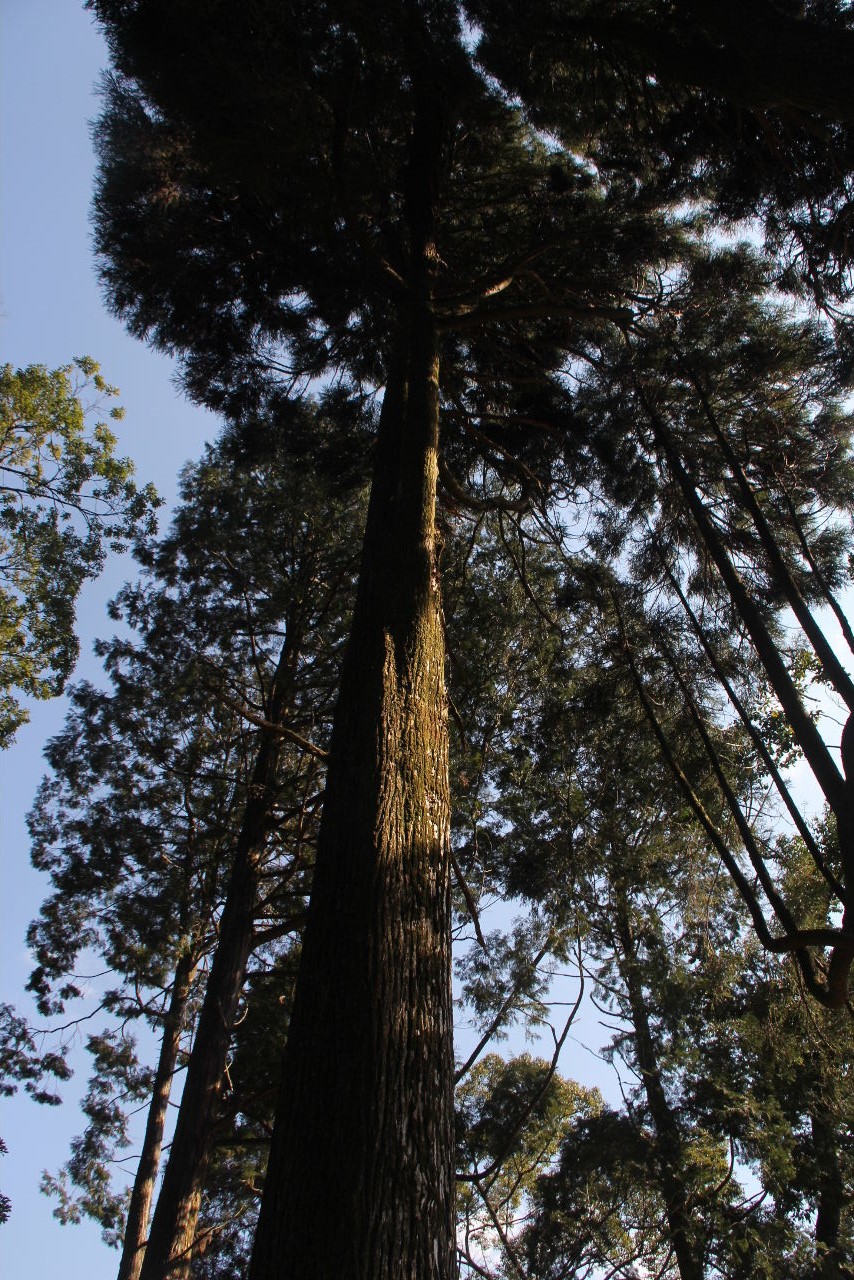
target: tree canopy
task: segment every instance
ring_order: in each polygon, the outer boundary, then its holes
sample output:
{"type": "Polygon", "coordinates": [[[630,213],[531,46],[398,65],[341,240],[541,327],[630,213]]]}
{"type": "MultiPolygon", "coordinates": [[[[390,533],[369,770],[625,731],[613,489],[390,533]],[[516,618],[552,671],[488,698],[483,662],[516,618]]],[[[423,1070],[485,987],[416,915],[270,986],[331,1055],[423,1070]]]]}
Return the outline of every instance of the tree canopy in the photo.
{"type": "MultiPolygon", "coordinates": [[[[110,44],[95,207],[96,245],[108,303],[135,334],[178,356],[187,393],[224,415],[237,464],[234,502],[219,494],[225,535],[238,543],[242,518],[274,549],[312,505],[312,485],[253,467],[262,433],[287,428],[308,469],[346,495],[350,471],[372,476],[352,611],[308,611],[296,655],[294,618],[258,636],[234,673],[252,595],[211,527],[211,566],[182,579],[186,512],[161,566],[180,595],[125,593],[147,630],[134,669],[185,651],[194,714],[210,656],[229,655],[217,692],[217,742],[233,743],[232,715],[255,724],[237,823],[211,869],[229,880],[173,1145],[142,1262],[142,1280],[184,1280],[208,1246],[196,1225],[208,1168],[214,1206],[241,1205],[239,1138],[270,1146],[250,1260],[245,1233],[226,1231],[223,1266],[239,1263],[250,1279],[449,1280],[457,1271],[456,1213],[461,1212],[464,1267],[478,1275],[592,1276],[644,1267],[664,1276],[846,1274],[842,1185],[850,1176],[840,1078],[854,949],[853,680],[819,610],[826,607],[854,648],[841,601],[851,568],[850,332],[853,13],[846,3],[535,4],[524,12],[497,0],[326,0],[322,3],[89,0],[110,44]],[[278,956],[279,1023],[266,977],[249,980],[259,1020],[285,1054],[276,1097],[231,1117],[221,1163],[213,1155],[231,1037],[265,1081],[270,1067],[233,1026],[252,948],[252,912],[284,744],[316,761],[318,741],[290,719],[298,676],[346,619],[350,633],[334,676],[336,708],[324,736],[322,801],[298,968],[278,956]],[[554,1032],[555,1059],[475,1060],[520,1008],[541,1019],[549,989],[541,964],[567,964],[617,1022],[613,1051],[634,1077],[620,1111],[571,1086],[556,1070],[577,1006],[554,1032]],[[473,931],[459,974],[483,1033],[472,1059],[455,1068],[452,1038],[452,940],[467,920],[473,931]],[[802,1072],[785,1026],[799,1025],[806,991],[832,1051],[802,1072]],[[793,798],[785,768],[802,754],[828,805],[820,830],[793,798]],[[808,699],[827,687],[847,725],[840,762],[808,699]],[[490,894],[525,908],[510,930],[483,928],[490,894]],[[795,964],[764,971],[755,940],[795,964]],[[759,1062],[774,1025],[779,1076],[759,1062]],[[731,1099],[749,1081],[750,1115],[739,1121],[731,1099]],[[795,1223],[807,1210],[816,1217],[811,1239],[795,1223]]],[[[318,586],[311,569],[291,597],[297,615],[318,586]]],[[[223,833],[224,788],[203,828],[223,833]]],[[[174,686],[162,685],[164,732],[174,686]]]]}
{"type": "MultiPolygon", "coordinates": [[[[158,500],[151,485],[137,489],[130,460],[115,455],[116,438],[106,421],[87,421],[119,392],[105,382],[95,361],[85,356],[51,372],[39,364],[16,370],[6,364],[0,372],[0,747],[9,744],[17,728],[29,718],[18,696],[46,698],[61,692],[77,658],[78,646],[74,633],[75,603],[82,584],[99,573],[108,549],[122,550],[134,535],[152,531],[158,500]]],[[[106,414],[114,421],[123,417],[123,409],[114,405],[106,414]]]]}

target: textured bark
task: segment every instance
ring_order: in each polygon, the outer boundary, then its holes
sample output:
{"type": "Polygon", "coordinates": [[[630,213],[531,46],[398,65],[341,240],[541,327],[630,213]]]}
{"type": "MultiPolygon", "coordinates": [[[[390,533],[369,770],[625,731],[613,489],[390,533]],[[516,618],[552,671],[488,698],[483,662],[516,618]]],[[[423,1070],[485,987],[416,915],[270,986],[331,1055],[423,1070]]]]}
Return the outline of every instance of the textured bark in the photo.
{"type": "MultiPolygon", "coordinates": [[[[230,1038],[253,942],[260,867],[273,799],[282,738],[273,728],[260,730],[258,750],[219,928],[219,935],[189,1062],[174,1135],[138,1280],[184,1280],[189,1275],[203,1184],[210,1155],[212,1132],[221,1097],[230,1038]]],[[[273,725],[285,716],[292,694],[301,641],[294,626],[289,625],[273,683],[269,719],[273,725]]]]}
{"type": "Polygon", "coordinates": [[[436,340],[428,316],[423,314],[411,320],[406,377],[387,387],[356,608],[337,706],[316,870],[284,1067],[283,1081],[251,1273],[253,1280],[292,1277],[296,1280],[446,1280],[454,1274],[452,1128],[452,1024],[450,974],[449,807],[444,651],[435,530],[438,413],[436,340]]]}
{"type": "Polygon", "coordinates": [[[147,1237],[150,1212],[160,1161],[162,1143],[172,1084],[189,995],[195,970],[195,961],[187,954],[181,958],[176,968],[169,1008],[164,1021],[162,1039],[149,1108],[142,1148],[130,1200],[117,1280],[139,1280],[147,1237]]]}
{"type": "Polygon", "coordinates": [[[454,1232],[453,1081],[448,747],[444,648],[435,511],[438,464],[438,337],[432,310],[433,277],[438,263],[433,228],[443,143],[442,107],[429,72],[430,44],[413,23],[411,56],[414,112],[405,192],[410,257],[407,299],[400,307],[397,341],[383,405],[356,603],[335,716],[314,881],[284,1062],[282,1083],[250,1275],[258,1280],[448,1280],[457,1272],[454,1232]]]}

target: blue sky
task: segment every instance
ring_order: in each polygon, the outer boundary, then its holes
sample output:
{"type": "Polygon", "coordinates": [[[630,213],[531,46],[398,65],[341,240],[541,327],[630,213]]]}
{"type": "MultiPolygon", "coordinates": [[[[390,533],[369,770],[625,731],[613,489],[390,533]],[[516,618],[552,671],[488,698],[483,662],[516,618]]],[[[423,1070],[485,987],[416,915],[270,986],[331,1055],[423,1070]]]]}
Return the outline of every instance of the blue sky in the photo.
{"type": "MultiPolygon", "coordinates": [[[[129,337],[103,307],[91,249],[89,214],[94,163],[89,124],[99,111],[95,85],[106,62],[104,42],[79,0],[3,0],[0,55],[0,359],[17,367],[37,362],[54,368],[83,353],[98,359],[107,380],[119,386],[127,417],[118,426],[121,452],[134,458],[140,481],[153,481],[168,503],[174,500],[178,470],[217,432],[216,420],[183,401],[172,385],[171,363],[129,337]]],[[[10,1152],[0,1160],[0,1185],[13,1201],[13,1218],[0,1231],[0,1272],[9,1279],[63,1274],[71,1280],[107,1280],[115,1275],[117,1256],[105,1247],[95,1226],[63,1227],[51,1217],[51,1203],[37,1192],[42,1169],[57,1170],[67,1156],[68,1140],[83,1127],[72,1089],[68,1106],[46,1109],[22,1099],[3,1101],[0,1128],[10,1152]]],[[[0,999],[19,1005],[30,964],[22,938],[46,891],[43,879],[30,868],[24,818],[44,769],[40,753],[46,739],[60,728],[65,713],[62,699],[33,705],[31,723],[19,732],[17,744],[0,758],[0,999]]],[[[91,654],[92,640],[110,630],[103,606],[132,569],[132,563],[113,562],[99,581],[86,589],[77,615],[82,657],[77,673],[96,679],[100,667],[91,654]]]]}

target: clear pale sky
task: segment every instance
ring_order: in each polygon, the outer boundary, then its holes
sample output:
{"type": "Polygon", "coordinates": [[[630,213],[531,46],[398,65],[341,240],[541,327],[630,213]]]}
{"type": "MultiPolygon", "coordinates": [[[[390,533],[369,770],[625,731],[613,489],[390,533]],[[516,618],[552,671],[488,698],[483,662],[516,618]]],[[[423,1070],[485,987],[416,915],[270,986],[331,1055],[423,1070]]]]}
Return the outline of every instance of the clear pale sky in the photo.
{"type": "MultiPolygon", "coordinates": [[[[174,500],[179,466],[199,454],[204,438],[216,435],[217,421],[182,400],[171,384],[171,363],[128,336],[102,305],[90,243],[89,212],[94,164],[88,123],[99,113],[95,85],[106,62],[104,44],[81,0],[2,0],[0,15],[0,361],[18,367],[37,362],[53,368],[85,353],[97,359],[107,380],[119,386],[127,418],[118,425],[121,452],[135,458],[139,480],[152,481],[169,503],[174,500]]],[[[20,1098],[0,1103],[0,1129],[10,1153],[0,1159],[0,1186],[13,1200],[12,1218],[0,1231],[0,1270],[5,1280],[39,1280],[61,1274],[71,1280],[113,1280],[118,1256],[104,1246],[93,1223],[64,1228],[51,1217],[52,1204],[37,1191],[42,1169],[56,1172],[67,1156],[68,1140],[83,1129],[73,1087],[68,1105],[54,1110],[20,1098]]],[[[43,771],[42,744],[63,724],[63,701],[34,704],[31,723],[19,732],[17,744],[0,758],[0,998],[25,1010],[21,992],[31,966],[23,943],[24,931],[47,891],[46,881],[31,869],[24,819],[43,771]]],[[[86,590],[79,609],[81,660],[77,673],[96,680],[100,665],[91,655],[92,639],[110,632],[103,605],[134,567],[128,562],[112,564],[102,579],[86,590]]]]}

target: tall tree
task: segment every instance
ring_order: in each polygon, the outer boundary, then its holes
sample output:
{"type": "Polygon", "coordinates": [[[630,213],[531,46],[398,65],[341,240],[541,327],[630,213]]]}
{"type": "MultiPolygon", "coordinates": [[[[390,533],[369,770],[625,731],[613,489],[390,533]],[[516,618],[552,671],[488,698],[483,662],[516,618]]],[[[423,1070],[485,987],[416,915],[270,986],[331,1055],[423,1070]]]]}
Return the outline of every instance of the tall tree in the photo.
{"type": "MultiPolygon", "coordinates": [[[[140,1272],[141,1278],[188,1274],[203,1186],[224,1085],[229,1045],[252,951],[258,945],[262,876],[271,877],[270,839],[286,843],[297,876],[311,846],[310,813],[322,786],[325,749],[313,740],[319,728],[325,739],[325,721],[337,683],[337,660],[343,620],[347,619],[362,515],[359,486],[338,479],[337,496],[331,499],[318,477],[300,470],[291,453],[289,474],[285,452],[270,453],[270,431],[219,480],[213,496],[219,510],[239,494],[239,507],[231,507],[237,528],[229,529],[226,547],[228,586],[252,614],[250,639],[257,682],[253,698],[260,704],[246,779],[246,794],[235,817],[234,847],[211,961],[170,1150],[140,1272]],[[282,814],[285,798],[292,811],[288,818],[282,814]],[[265,583],[263,570],[279,575],[265,583]]],[[[207,538],[199,539],[190,551],[185,529],[178,527],[174,545],[192,566],[196,556],[210,557],[207,538]]],[[[217,598],[214,592],[203,604],[211,611],[217,598]]],[[[276,873],[283,884],[288,880],[280,864],[276,873]]]]}
{"type": "MultiPolygon", "coordinates": [[[[33,981],[46,1008],[75,994],[67,979],[81,945],[97,946],[126,983],[104,1002],[126,1018],[134,1015],[134,995],[159,983],[166,993],[166,1007],[151,1013],[160,1032],[161,1052],[153,1082],[137,1078],[135,1094],[150,1092],[148,1123],[125,1228],[120,1276],[137,1276],[142,1266],[170,1090],[186,1025],[201,1007],[170,1156],[171,1178],[159,1200],[169,1213],[179,1202],[188,1221],[182,1265],[189,1265],[199,1189],[225,1077],[231,1030],[251,951],[275,954],[301,917],[305,878],[313,858],[314,817],[322,788],[324,747],[362,512],[358,471],[348,464],[327,427],[337,495],[330,499],[319,475],[300,471],[299,433],[310,411],[295,411],[286,433],[272,425],[242,438],[228,436],[183,478],[182,502],[168,537],[136,548],[146,579],[122,592],[114,610],[136,633],[101,646],[114,685],[110,694],[78,687],[67,728],[50,750],[55,776],[46,782],[32,821],[38,864],[49,868],[57,891],[30,932],[41,963],[33,981]],[[226,967],[227,994],[212,979],[226,967]]],[[[72,1183],[87,1190],[83,1206],[114,1231],[121,1204],[98,1196],[107,1144],[109,1040],[92,1042],[98,1059],[90,1125],[67,1170],[72,1183]]],[[[124,1139],[122,1107],[114,1108],[119,1144],[124,1139]]],[[[66,1195],[67,1215],[80,1213],[66,1195]]]]}
{"type": "MultiPolygon", "coordinates": [[[[600,150],[586,144],[586,120],[541,135],[474,58],[472,32],[451,0],[305,6],[166,4],[158,0],[93,0],[110,42],[115,69],[101,132],[103,165],[96,205],[99,245],[111,300],[135,332],[182,354],[190,393],[238,417],[329,369],[358,396],[383,392],[358,595],[333,732],[317,869],[286,1052],[284,1082],[252,1269],[254,1280],[276,1274],[446,1277],[453,1273],[451,1123],[449,824],[443,642],[435,501],[438,479],[455,500],[523,505],[542,493],[555,499],[576,477],[576,378],[581,362],[613,361],[621,333],[657,308],[692,219],[675,204],[704,157],[718,154],[708,130],[694,129],[679,182],[657,181],[662,163],[685,154],[678,134],[654,133],[639,165],[619,165],[634,143],[630,91],[621,98],[614,131],[600,150]]],[[[701,193],[709,213],[729,174],[724,165],[701,193]]],[[[602,55],[585,45],[576,71],[596,73],[602,55]]],[[[771,179],[753,188],[754,201],[782,201],[771,179]]]]}
{"type": "MultiPolygon", "coordinates": [[[[598,1266],[629,1275],[636,1264],[679,1277],[800,1275],[846,1244],[813,1245],[802,1223],[806,1211],[829,1232],[835,1191],[844,1181],[845,1124],[835,1090],[842,1085],[846,1014],[812,1011],[828,1041],[817,1060],[836,1059],[818,1085],[779,1034],[781,1014],[806,1011],[796,973],[775,961],[770,986],[745,914],[731,883],[720,875],[717,850],[684,801],[649,725],[623,646],[624,632],[606,607],[590,627],[568,668],[557,662],[515,725],[515,743],[496,755],[488,829],[494,864],[503,867],[509,891],[531,898],[555,925],[566,915],[583,920],[586,964],[596,980],[596,1001],[618,1026],[611,1053],[630,1071],[625,1112],[605,1111],[572,1123],[554,1168],[538,1182],[530,1223],[513,1246],[533,1276],[587,1276],[598,1266]],[[827,1128],[824,1149],[804,1138],[812,1092],[826,1104],[827,1128]],[[762,1185],[758,1195],[743,1192],[746,1171],[762,1185]]],[[[728,832],[731,823],[691,715],[668,667],[635,653],[671,746],[716,821],[728,832]]],[[[729,725],[719,740],[746,809],[753,789],[765,794],[742,727],[729,725]]],[[[817,890],[807,853],[789,856],[787,873],[803,895],[817,890]]],[[[715,693],[695,653],[694,696],[706,699],[715,693]]],[[[808,928],[826,916],[827,888],[804,913],[808,928]]]]}
{"type": "MultiPolygon", "coordinates": [[[[820,855],[777,772],[775,783],[816,860],[816,874],[831,883],[843,913],[841,931],[815,938],[814,945],[832,947],[825,976],[823,958],[815,971],[806,947],[797,945],[798,922],[776,890],[757,847],[745,836],[762,890],[758,898],[745,891],[764,943],[796,950],[816,996],[835,1004],[844,1004],[852,958],[850,885],[852,881],[851,785],[807,709],[796,668],[805,662],[838,697],[847,720],[854,709],[854,683],[816,613],[816,606],[831,603],[845,628],[845,617],[832,592],[849,577],[851,468],[849,415],[843,399],[845,380],[826,329],[784,313],[765,296],[767,265],[744,245],[735,249],[698,256],[672,290],[679,317],[666,304],[653,324],[640,325],[609,362],[600,364],[586,383],[597,468],[608,493],[625,514],[607,522],[609,549],[632,553],[648,594],[673,599],[671,618],[660,633],[662,654],[667,654],[666,628],[688,624],[703,645],[712,671],[731,699],[734,688],[716,655],[713,634],[725,616],[729,628],[743,628],[790,731],[837,820],[839,847],[832,869],[820,855]],[[791,609],[811,658],[791,660],[778,623],[782,606],[791,609]],[[762,921],[761,899],[765,897],[786,937],[774,941],[762,921]]],[[[739,713],[755,742],[762,735],[739,713]]]]}
{"type": "MultiPolygon", "coordinates": [[[[218,205],[263,170],[273,181],[258,207],[277,268],[275,285],[245,258],[252,316],[264,294],[262,333],[268,345],[297,334],[286,359],[313,373],[334,359],[358,378],[385,384],[359,590],[333,735],[316,874],[287,1049],[281,1104],[257,1238],[255,1276],[294,1270],[303,1274],[450,1275],[454,1269],[452,1151],[448,799],[443,650],[435,521],[441,326],[448,321],[470,330],[505,317],[495,302],[513,270],[514,313],[523,329],[550,310],[536,275],[519,267],[519,217],[525,223],[524,254],[581,261],[577,222],[550,189],[548,155],[470,67],[455,6],[317,10],[311,15],[269,6],[251,17],[236,9],[205,16],[206,52],[197,57],[198,15],[193,9],[97,5],[124,80],[117,84],[105,143],[100,225],[117,306],[136,312],[135,327],[188,350],[188,380],[197,392],[236,410],[244,391],[256,395],[264,362],[233,307],[209,309],[211,343],[202,342],[195,315],[180,339],[174,327],[191,296],[172,290],[143,302],[125,247],[140,236],[185,249],[165,224],[209,197],[218,205]],[[171,208],[155,195],[154,222],[139,223],[127,199],[131,184],[162,187],[149,163],[158,133],[174,148],[178,117],[190,110],[196,176],[171,208]],[[261,80],[285,166],[275,176],[246,127],[245,86],[258,82],[260,56],[271,69],[261,80]],[[224,110],[204,126],[197,109],[202,101],[224,110]],[[178,76],[162,76],[167,49],[177,54],[178,76]],[[498,203],[518,217],[503,227],[491,214],[498,203]],[[180,48],[191,48],[192,84],[180,48]],[[482,128],[476,137],[467,127],[474,111],[482,128]]],[[[633,215],[628,193],[585,192],[579,179],[579,203],[588,210],[584,286],[561,289],[560,320],[596,321],[633,283],[648,236],[620,234],[633,215]],[[601,286],[594,302],[589,277],[598,267],[601,286]]],[[[233,252],[211,243],[184,263],[205,278],[194,298],[210,308],[212,284],[233,252]]]]}

